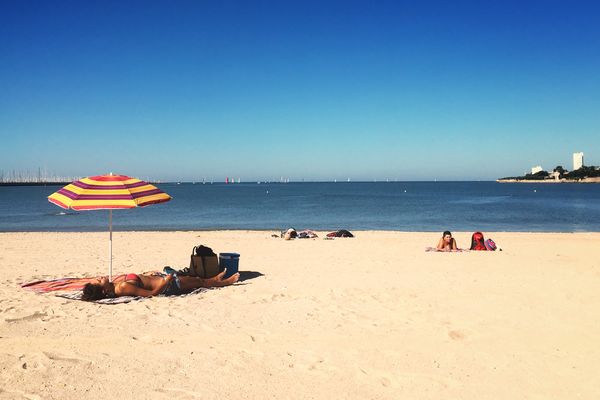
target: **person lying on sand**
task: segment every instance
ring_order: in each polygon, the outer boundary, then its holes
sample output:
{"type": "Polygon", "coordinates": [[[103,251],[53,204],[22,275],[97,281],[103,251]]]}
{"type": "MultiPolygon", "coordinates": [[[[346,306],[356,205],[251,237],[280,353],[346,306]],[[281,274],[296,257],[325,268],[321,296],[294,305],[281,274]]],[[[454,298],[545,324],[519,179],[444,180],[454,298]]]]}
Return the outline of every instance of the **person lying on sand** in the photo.
{"type": "Polygon", "coordinates": [[[449,231],[445,231],[439,241],[436,247],[438,251],[447,251],[458,250],[457,246],[456,241],[452,236],[451,232],[449,231]]]}
{"type": "Polygon", "coordinates": [[[88,283],[84,286],[83,291],[82,300],[93,301],[108,297],[133,296],[149,297],[161,294],[166,295],[177,295],[189,292],[198,288],[207,288],[228,286],[238,281],[239,277],[239,272],[224,280],[225,270],[214,277],[205,279],[197,277],[185,276],[180,276],[176,274],[127,274],[124,279],[117,282],[109,282],[107,277],[98,278],[97,283],[88,283]]]}

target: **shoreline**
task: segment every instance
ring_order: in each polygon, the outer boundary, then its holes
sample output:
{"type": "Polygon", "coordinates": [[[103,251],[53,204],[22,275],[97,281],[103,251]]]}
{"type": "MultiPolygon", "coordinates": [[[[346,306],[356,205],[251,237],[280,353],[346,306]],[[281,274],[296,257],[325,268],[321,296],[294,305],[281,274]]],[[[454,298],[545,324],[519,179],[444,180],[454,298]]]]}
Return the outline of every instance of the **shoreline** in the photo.
{"type": "MultiPolygon", "coordinates": [[[[151,229],[145,230],[133,229],[131,230],[118,228],[120,229],[113,229],[113,234],[120,233],[189,233],[232,232],[264,233],[277,234],[288,229],[257,229],[235,228],[211,229],[151,229]]],[[[36,233],[43,234],[80,234],[109,233],[107,228],[100,228],[96,230],[0,230],[0,234],[36,233]]],[[[591,234],[600,233],[600,231],[542,231],[520,230],[509,230],[505,231],[499,230],[487,231],[478,230],[484,233],[488,232],[491,234],[591,234]]],[[[348,230],[352,233],[387,233],[410,234],[435,234],[440,233],[443,231],[433,230],[428,231],[424,230],[388,230],[368,229],[348,230]]],[[[336,230],[330,230],[312,229],[312,231],[318,234],[319,238],[323,238],[328,233],[338,231],[336,230]]],[[[452,230],[453,234],[471,234],[477,231],[472,231],[452,230]]],[[[299,232],[304,229],[298,229],[299,232]]]]}

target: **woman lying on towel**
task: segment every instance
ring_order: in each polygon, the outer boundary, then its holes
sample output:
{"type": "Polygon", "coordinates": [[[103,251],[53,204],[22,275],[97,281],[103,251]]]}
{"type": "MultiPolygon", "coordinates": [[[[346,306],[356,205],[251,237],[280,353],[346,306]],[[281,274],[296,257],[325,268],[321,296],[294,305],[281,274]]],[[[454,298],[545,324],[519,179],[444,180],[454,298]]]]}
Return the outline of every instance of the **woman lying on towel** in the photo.
{"type": "Polygon", "coordinates": [[[439,241],[437,246],[437,250],[440,251],[448,251],[457,250],[457,246],[456,241],[452,236],[451,232],[449,231],[445,231],[439,241]]]}
{"type": "Polygon", "coordinates": [[[199,288],[205,288],[220,287],[230,285],[238,281],[239,277],[239,272],[224,280],[225,270],[214,277],[205,279],[197,277],[185,276],[179,276],[176,274],[127,274],[123,279],[116,282],[109,282],[107,277],[98,278],[96,283],[87,283],[83,288],[82,300],[93,301],[108,297],[135,296],[148,297],[158,295],[177,295],[186,293],[199,288]]]}

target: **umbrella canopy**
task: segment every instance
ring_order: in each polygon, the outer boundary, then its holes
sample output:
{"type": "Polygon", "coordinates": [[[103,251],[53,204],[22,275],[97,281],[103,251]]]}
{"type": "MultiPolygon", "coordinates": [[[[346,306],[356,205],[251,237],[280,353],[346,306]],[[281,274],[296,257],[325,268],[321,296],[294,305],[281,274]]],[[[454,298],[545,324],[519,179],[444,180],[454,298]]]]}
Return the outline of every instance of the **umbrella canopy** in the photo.
{"type": "Polygon", "coordinates": [[[138,179],[122,175],[109,175],[95,176],[75,181],[49,196],[49,201],[63,208],[77,210],[121,209],[147,206],[153,204],[169,201],[171,197],[154,186],[138,179]]]}
{"type": "Polygon", "coordinates": [[[112,210],[142,207],[171,200],[171,197],[154,186],[141,180],[123,175],[115,175],[111,174],[106,175],[94,176],[75,181],[49,196],[47,200],[63,208],[77,210],[96,210],[109,209],[109,279],[112,280],[112,210]]]}

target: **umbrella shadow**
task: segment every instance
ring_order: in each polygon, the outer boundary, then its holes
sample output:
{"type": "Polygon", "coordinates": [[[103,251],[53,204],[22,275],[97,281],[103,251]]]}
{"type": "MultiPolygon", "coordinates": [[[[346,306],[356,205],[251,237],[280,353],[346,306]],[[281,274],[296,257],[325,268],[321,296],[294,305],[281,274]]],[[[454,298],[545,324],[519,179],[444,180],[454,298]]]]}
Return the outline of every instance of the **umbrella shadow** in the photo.
{"type": "Polygon", "coordinates": [[[264,274],[260,272],[256,271],[239,271],[240,277],[238,281],[238,282],[242,282],[264,276],[264,274]]]}

